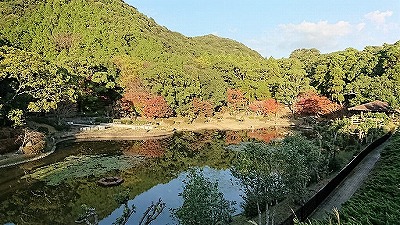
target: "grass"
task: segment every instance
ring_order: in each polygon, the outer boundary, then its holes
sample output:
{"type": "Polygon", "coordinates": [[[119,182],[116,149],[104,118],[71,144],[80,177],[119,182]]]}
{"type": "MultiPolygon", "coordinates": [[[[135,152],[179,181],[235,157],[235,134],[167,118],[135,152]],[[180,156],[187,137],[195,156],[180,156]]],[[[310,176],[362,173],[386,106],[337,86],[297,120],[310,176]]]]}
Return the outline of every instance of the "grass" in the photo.
{"type": "Polygon", "coordinates": [[[391,139],[387,147],[383,150],[380,160],[367,180],[364,184],[349,201],[345,203],[343,207],[340,211],[342,221],[346,224],[399,224],[400,216],[400,138],[400,134],[396,133],[391,139]]]}
{"type": "Polygon", "coordinates": [[[331,220],[321,221],[314,221],[306,223],[298,223],[301,224],[311,224],[316,225],[321,224],[347,224],[351,225],[388,224],[400,224],[400,140],[400,134],[398,133],[391,138],[389,143],[381,154],[381,158],[363,185],[342,207],[339,212],[340,218],[340,222],[332,223],[332,219],[338,216],[332,215],[331,220]]]}

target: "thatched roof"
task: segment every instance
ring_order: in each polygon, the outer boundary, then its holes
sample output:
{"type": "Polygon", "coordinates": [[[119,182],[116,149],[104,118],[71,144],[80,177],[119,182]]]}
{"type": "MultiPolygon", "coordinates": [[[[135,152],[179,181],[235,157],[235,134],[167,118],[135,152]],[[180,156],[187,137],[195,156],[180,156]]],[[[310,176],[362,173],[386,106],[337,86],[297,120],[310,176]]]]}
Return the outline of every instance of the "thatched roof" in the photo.
{"type": "Polygon", "coordinates": [[[349,108],[347,109],[350,111],[354,111],[371,112],[393,112],[393,111],[389,105],[388,103],[377,100],[375,100],[375,101],[367,103],[349,108]]]}

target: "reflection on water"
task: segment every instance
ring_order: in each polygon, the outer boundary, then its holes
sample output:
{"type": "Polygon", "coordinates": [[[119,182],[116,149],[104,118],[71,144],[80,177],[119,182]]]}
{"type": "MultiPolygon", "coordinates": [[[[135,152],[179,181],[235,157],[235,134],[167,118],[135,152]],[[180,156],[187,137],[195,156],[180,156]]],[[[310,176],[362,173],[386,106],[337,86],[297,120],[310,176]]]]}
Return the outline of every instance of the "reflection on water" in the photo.
{"type": "MultiPolygon", "coordinates": [[[[131,216],[127,224],[135,224],[141,219],[147,208],[142,206],[150,206],[151,204],[159,199],[166,203],[166,208],[152,224],[157,225],[174,224],[178,223],[171,216],[169,209],[175,209],[182,205],[182,199],[179,195],[183,190],[183,180],[186,179],[187,172],[183,172],[176,178],[165,184],[158,184],[147,191],[137,196],[128,202],[129,206],[136,205],[136,213],[131,216]]],[[[234,178],[229,170],[216,170],[209,167],[203,167],[203,174],[213,182],[218,182],[220,190],[224,195],[225,199],[237,202],[235,208],[237,213],[241,212],[240,204],[242,201],[241,195],[243,194],[238,184],[238,180],[234,178]]],[[[122,215],[124,207],[122,205],[107,217],[102,220],[99,224],[108,225],[115,221],[116,218],[122,215]]]]}
{"type": "MultiPolygon", "coordinates": [[[[170,218],[170,212],[168,208],[177,208],[182,202],[178,195],[182,190],[182,180],[190,167],[204,168],[206,176],[219,181],[219,186],[226,199],[241,202],[240,193],[238,185],[232,185],[232,176],[229,170],[235,157],[235,152],[225,147],[230,144],[249,141],[256,137],[267,141],[272,137],[281,137],[285,130],[279,129],[268,130],[227,132],[223,131],[183,132],[162,140],[84,142],[62,144],[55,153],[41,160],[24,164],[20,166],[0,170],[0,224],[11,222],[18,224],[72,224],[82,213],[82,205],[95,208],[100,220],[100,224],[110,224],[122,214],[123,207],[115,201],[115,195],[129,188],[129,206],[135,204],[136,212],[129,221],[133,223],[141,217],[151,202],[156,202],[160,197],[168,206],[153,224],[177,223],[170,218]],[[96,183],[98,179],[107,176],[118,176],[124,178],[124,182],[121,186],[107,188],[99,187],[96,183]],[[120,156],[137,158],[138,154],[146,158],[140,163],[133,163],[128,166],[124,163],[114,161],[120,156]],[[72,158],[91,160],[84,163],[70,164],[66,162],[72,158]],[[46,169],[52,172],[53,177],[57,182],[49,182],[49,176],[42,172],[46,169]],[[74,170],[74,177],[69,176],[73,173],[67,170],[74,170]],[[97,165],[94,171],[93,164],[97,165]],[[117,167],[120,164],[124,166],[117,167]]],[[[236,204],[237,212],[241,212],[240,204],[236,204]]]]}

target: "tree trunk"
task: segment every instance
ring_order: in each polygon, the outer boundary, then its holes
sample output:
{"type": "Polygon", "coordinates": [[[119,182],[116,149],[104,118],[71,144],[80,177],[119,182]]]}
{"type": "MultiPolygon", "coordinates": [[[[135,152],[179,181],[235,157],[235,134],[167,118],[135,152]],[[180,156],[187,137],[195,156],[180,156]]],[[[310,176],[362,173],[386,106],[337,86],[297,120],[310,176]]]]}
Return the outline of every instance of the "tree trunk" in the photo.
{"type": "Polygon", "coordinates": [[[266,209],[265,214],[266,212],[265,219],[265,225],[269,225],[269,205],[267,201],[266,204],[266,209]]]}
{"type": "Polygon", "coordinates": [[[262,225],[262,220],[260,206],[258,202],[257,203],[258,217],[258,224],[261,225],[262,225]]]}

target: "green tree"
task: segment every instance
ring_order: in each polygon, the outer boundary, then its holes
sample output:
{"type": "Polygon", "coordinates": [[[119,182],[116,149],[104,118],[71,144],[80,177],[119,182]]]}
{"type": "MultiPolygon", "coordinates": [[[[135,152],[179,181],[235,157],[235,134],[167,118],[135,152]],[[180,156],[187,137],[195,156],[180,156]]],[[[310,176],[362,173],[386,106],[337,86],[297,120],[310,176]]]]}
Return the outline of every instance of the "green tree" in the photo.
{"type": "Polygon", "coordinates": [[[294,105],[299,94],[306,91],[311,89],[310,83],[310,79],[306,77],[306,73],[302,66],[302,63],[297,59],[285,59],[280,61],[280,65],[282,70],[282,77],[278,78],[274,85],[274,97],[280,102],[289,107],[293,114],[294,112],[294,105]]]}
{"type": "Polygon", "coordinates": [[[270,207],[287,198],[292,201],[300,203],[302,202],[306,188],[310,181],[312,174],[318,176],[324,168],[324,158],[317,144],[299,135],[287,136],[283,141],[271,144],[259,143],[250,143],[241,145],[241,150],[236,161],[235,160],[232,170],[233,175],[239,179],[244,188],[245,193],[243,206],[245,215],[250,216],[254,216],[258,214],[258,224],[268,224],[274,220],[274,211],[270,211],[270,207]],[[261,213],[265,210],[266,214],[265,223],[263,223],[261,213]]]}
{"type": "Polygon", "coordinates": [[[302,62],[303,66],[303,69],[306,71],[307,75],[311,75],[317,63],[320,58],[320,51],[314,48],[310,49],[297,49],[292,52],[289,57],[289,58],[293,58],[298,59],[302,62]]]}
{"type": "Polygon", "coordinates": [[[234,212],[233,203],[224,199],[223,194],[218,189],[218,183],[214,183],[210,181],[200,172],[193,170],[191,170],[188,175],[183,192],[181,194],[183,201],[183,205],[173,211],[180,224],[185,225],[192,225],[197,224],[201,225],[206,224],[212,225],[223,224],[228,224],[231,220],[231,214],[234,212]]]}
{"type": "Polygon", "coordinates": [[[6,116],[16,125],[22,125],[25,112],[46,112],[57,108],[57,104],[63,101],[68,100],[74,101],[75,97],[75,92],[73,88],[69,83],[71,77],[67,71],[43,60],[38,54],[33,53],[11,47],[4,46],[0,48],[0,67],[1,93],[2,117],[6,116]]]}

